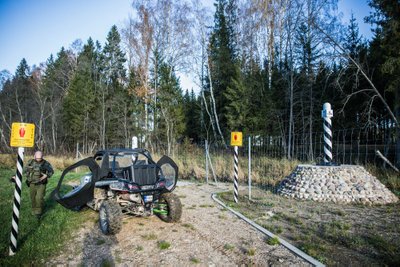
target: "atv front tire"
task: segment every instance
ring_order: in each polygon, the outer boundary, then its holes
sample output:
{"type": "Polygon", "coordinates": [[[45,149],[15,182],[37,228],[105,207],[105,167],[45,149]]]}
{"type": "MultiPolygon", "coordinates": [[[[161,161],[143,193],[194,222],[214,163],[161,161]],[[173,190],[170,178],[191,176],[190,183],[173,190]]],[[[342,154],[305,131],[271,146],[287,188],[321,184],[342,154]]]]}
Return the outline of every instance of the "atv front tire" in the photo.
{"type": "Polygon", "coordinates": [[[177,195],[176,195],[172,193],[165,193],[160,196],[159,201],[159,206],[163,208],[164,212],[165,210],[167,212],[158,214],[158,217],[162,220],[169,223],[174,222],[176,222],[180,220],[182,213],[182,206],[180,200],[177,195]]]}
{"type": "Polygon", "coordinates": [[[101,205],[99,211],[99,219],[100,229],[104,234],[108,235],[112,235],[117,233],[121,230],[122,224],[122,213],[119,204],[115,201],[109,200],[105,200],[101,205]]]}

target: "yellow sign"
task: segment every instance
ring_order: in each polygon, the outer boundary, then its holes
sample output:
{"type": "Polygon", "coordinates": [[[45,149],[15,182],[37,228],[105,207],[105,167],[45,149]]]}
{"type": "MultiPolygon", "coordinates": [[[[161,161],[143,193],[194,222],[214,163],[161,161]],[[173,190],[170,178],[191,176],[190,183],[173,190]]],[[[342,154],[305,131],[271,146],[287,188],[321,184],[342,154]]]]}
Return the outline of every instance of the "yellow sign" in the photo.
{"type": "Polygon", "coordinates": [[[231,132],[231,146],[242,146],[242,132],[231,132]]]}
{"type": "Polygon", "coordinates": [[[34,145],[34,136],[35,126],[34,124],[24,123],[12,123],[12,129],[11,134],[10,145],[13,147],[33,147],[34,145]]]}

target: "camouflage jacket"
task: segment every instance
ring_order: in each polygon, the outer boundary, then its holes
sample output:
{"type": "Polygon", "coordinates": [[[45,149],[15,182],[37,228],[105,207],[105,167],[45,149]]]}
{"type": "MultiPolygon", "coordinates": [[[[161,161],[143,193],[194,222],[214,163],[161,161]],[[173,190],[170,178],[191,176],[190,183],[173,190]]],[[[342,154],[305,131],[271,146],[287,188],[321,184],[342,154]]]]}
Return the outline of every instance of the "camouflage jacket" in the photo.
{"type": "MultiPolygon", "coordinates": [[[[28,162],[28,163],[26,167],[24,168],[24,172],[27,178],[28,183],[39,183],[40,181],[40,177],[44,174],[46,174],[48,179],[52,176],[54,172],[52,167],[50,163],[44,159],[40,162],[38,162],[33,159],[28,162]]],[[[47,184],[47,178],[46,180],[42,182],[47,184]]]]}

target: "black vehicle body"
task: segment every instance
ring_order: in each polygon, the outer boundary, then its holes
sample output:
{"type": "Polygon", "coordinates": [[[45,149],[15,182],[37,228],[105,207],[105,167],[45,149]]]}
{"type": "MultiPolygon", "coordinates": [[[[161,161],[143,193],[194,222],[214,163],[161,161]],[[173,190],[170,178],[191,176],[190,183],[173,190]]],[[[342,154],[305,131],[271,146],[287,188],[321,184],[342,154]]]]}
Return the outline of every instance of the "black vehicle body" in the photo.
{"type": "MultiPolygon", "coordinates": [[[[95,210],[100,210],[100,227],[104,233],[114,233],[118,231],[102,226],[102,217],[111,220],[120,220],[120,215],[125,214],[144,216],[155,214],[165,221],[170,222],[179,220],[181,215],[181,205],[178,197],[171,193],[175,188],[178,176],[178,167],[171,158],[164,156],[157,162],[153,160],[149,152],[145,149],[138,148],[134,149],[115,149],[98,151],[94,156],[80,161],[67,168],[62,174],[57,186],[51,196],[59,203],[69,209],[78,210],[86,205],[95,210]],[[82,177],[79,185],[68,184],[68,177],[83,168],[90,171],[82,177]]],[[[115,222],[107,221],[107,226],[115,222]]]]}

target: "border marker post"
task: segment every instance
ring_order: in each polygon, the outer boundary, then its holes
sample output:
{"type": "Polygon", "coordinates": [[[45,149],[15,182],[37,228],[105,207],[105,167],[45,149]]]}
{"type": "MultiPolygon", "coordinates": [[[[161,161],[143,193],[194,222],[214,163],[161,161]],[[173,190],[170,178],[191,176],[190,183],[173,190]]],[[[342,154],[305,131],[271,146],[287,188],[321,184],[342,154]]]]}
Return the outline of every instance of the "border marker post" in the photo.
{"type": "Polygon", "coordinates": [[[26,123],[12,123],[12,128],[10,142],[11,147],[18,147],[17,168],[15,184],[12,220],[12,226],[10,238],[9,256],[15,255],[17,248],[17,243],[18,231],[20,212],[21,201],[22,183],[23,165],[24,151],[24,147],[33,147],[34,143],[34,135],[35,125],[26,123]]]}
{"type": "Polygon", "coordinates": [[[333,116],[333,111],[331,107],[330,103],[324,103],[323,105],[322,116],[323,120],[324,138],[324,164],[327,165],[331,165],[332,163],[332,123],[331,119],[333,116]]]}
{"type": "Polygon", "coordinates": [[[235,147],[234,148],[234,199],[235,203],[238,203],[238,158],[238,147],[241,146],[242,146],[242,132],[231,132],[231,146],[235,147]]]}

